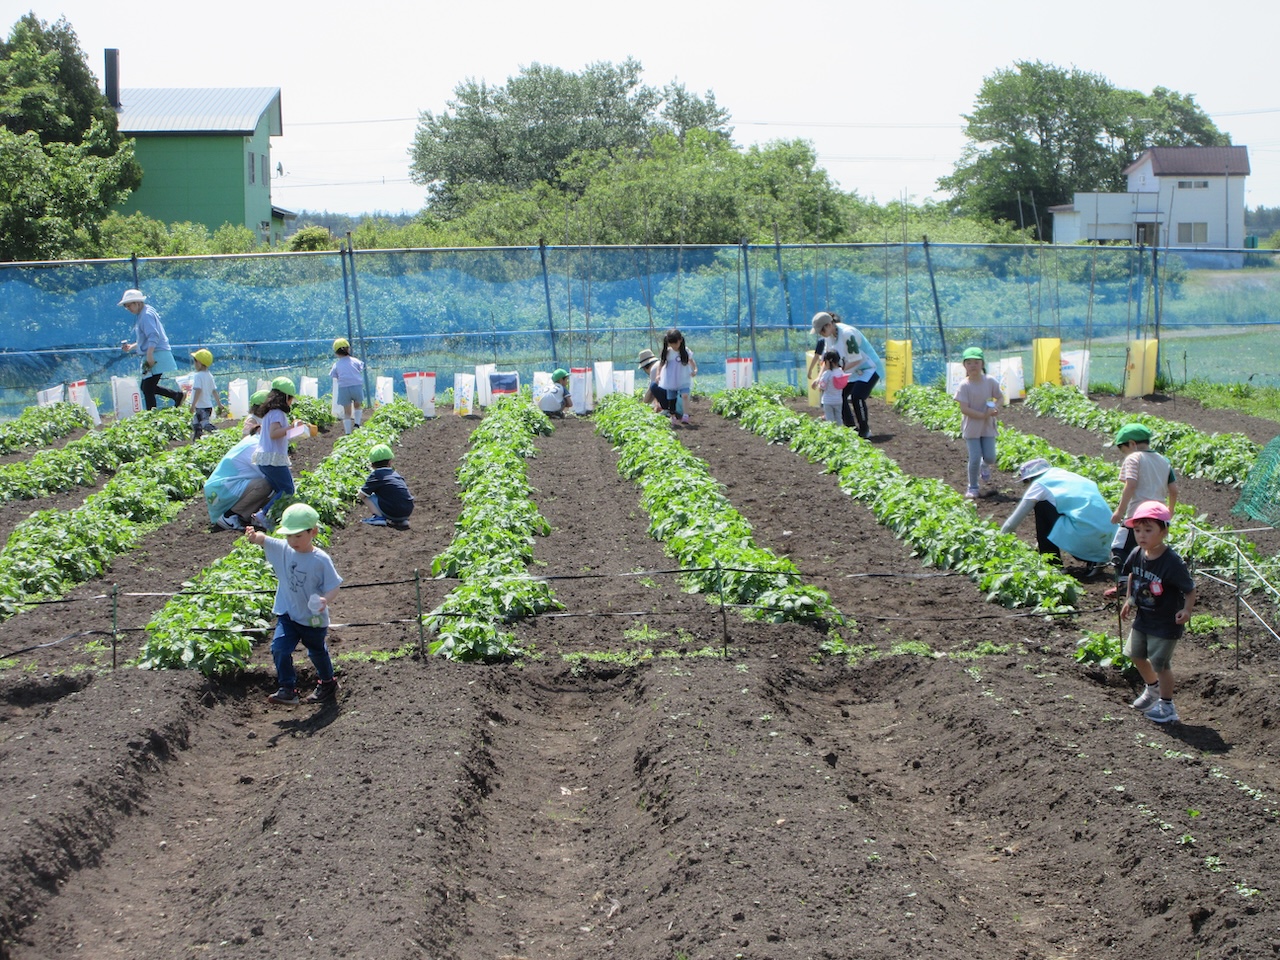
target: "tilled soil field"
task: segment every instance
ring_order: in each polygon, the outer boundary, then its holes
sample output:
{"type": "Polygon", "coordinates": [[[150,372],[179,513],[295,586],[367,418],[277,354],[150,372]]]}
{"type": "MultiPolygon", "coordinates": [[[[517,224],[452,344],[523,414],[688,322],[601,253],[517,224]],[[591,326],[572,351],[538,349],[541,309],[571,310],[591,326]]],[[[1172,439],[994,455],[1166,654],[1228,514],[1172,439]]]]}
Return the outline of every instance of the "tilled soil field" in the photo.
{"type": "MultiPolygon", "coordinates": [[[[270,708],[271,664],[265,645],[255,649],[256,670],[234,684],[128,668],[146,621],[184,581],[229,548],[231,534],[210,531],[199,502],[73,595],[0,623],[0,786],[6,828],[0,840],[0,957],[232,958],[236,957],[517,958],[918,958],[1277,957],[1280,953],[1276,641],[1250,622],[1185,639],[1174,662],[1182,722],[1161,729],[1128,707],[1135,691],[1118,675],[1076,664],[1071,655],[1084,631],[1118,629],[1101,580],[1088,584],[1079,614],[1048,619],[990,605],[968,579],[927,568],[817,467],[712,415],[701,400],[679,439],[706,461],[763,546],[791,557],[809,582],[825,588],[877,653],[852,663],[820,653],[821,630],[756,623],[683,592],[610,448],[587,419],[559,422],[528,465],[537,503],[554,532],[537,543],[537,563],[566,609],[515,628],[534,656],[503,666],[456,665],[437,658],[368,656],[418,643],[417,609],[433,607],[452,584],[424,578],[459,512],[453,475],[475,421],[446,415],[403,435],[396,462],[418,498],[410,532],[351,523],[334,534],[331,552],[345,580],[330,638],[342,677],[337,705],[270,708]],[[112,588],[122,637],[118,669],[111,670],[112,588]],[[984,641],[1006,652],[973,657],[984,641]]],[[[964,445],[912,425],[874,401],[872,441],[908,472],[964,483],[964,445]]],[[[1188,403],[1124,402],[1200,426],[1270,440],[1277,425],[1188,403]]],[[[1101,453],[1102,439],[1014,406],[1006,421],[1074,453],[1101,453]]],[[[1230,527],[1237,490],[1184,479],[1181,494],[1215,526],[1230,527]]],[[[976,508],[999,523],[1021,495],[1017,480],[1005,474],[976,508]]],[[[1235,618],[1233,591],[1203,579],[1200,611],[1235,618]]],[[[303,469],[327,453],[331,437],[309,443],[294,465],[303,469]]],[[[1269,555],[1280,543],[1270,530],[1247,534],[1269,555]]],[[[85,491],[25,507],[75,506],[85,491]]]]}

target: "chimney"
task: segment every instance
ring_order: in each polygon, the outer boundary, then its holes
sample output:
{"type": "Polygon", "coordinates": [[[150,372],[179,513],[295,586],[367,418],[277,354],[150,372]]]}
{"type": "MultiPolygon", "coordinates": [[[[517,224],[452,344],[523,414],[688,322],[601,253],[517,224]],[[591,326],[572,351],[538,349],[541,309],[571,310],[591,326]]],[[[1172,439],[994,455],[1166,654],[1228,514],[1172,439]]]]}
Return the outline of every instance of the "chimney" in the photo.
{"type": "Polygon", "coordinates": [[[119,48],[105,48],[105,71],[104,75],[105,95],[111,107],[116,110],[120,109],[119,64],[119,48]]]}

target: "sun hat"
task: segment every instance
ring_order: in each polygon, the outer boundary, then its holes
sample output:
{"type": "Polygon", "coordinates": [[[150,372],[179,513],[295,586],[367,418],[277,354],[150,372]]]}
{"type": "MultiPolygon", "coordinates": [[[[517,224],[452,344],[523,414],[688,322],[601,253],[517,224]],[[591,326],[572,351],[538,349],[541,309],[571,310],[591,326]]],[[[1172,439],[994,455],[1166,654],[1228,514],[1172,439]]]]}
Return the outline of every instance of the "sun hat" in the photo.
{"type": "Polygon", "coordinates": [[[259,390],[250,396],[250,405],[254,406],[259,405],[266,401],[269,395],[269,390],[259,390]]]}
{"type": "Polygon", "coordinates": [[[377,444],[370,450],[369,457],[371,463],[385,462],[394,459],[394,453],[388,444],[377,444]]]}
{"type": "Polygon", "coordinates": [[[646,370],[655,363],[659,362],[659,358],[655,356],[652,350],[646,348],[640,351],[637,362],[640,368],[646,370]]]}
{"type": "Polygon", "coordinates": [[[985,361],[985,357],[982,348],[976,347],[965,348],[962,354],[962,361],[967,360],[976,359],[981,361],[985,361]]]}
{"type": "Polygon", "coordinates": [[[813,316],[812,321],[813,333],[820,336],[822,331],[829,323],[834,323],[834,319],[830,313],[825,311],[820,311],[813,316]]]}
{"type": "Polygon", "coordinates": [[[121,299],[117,306],[123,306],[130,303],[146,303],[146,297],[139,289],[131,288],[124,291],[121,299]]]}
{"type": "Polygon", "coordinates": [[[1019,478],[1023,481],[1029,481],[1051,469],[1051,464],[1044,458],[1033,458],[1020,466],[1019,471],[1019,478]]]}
{"type": "Polygon", "coordinates": [[[1151,431],[1145,426],[1139,423],[1129,423],[1122,426],[1117,432],[1114,439],[1114,445],[1118,446],[1131,442],[1148,442],[1151,438],[1151,431]]]}
{"type": "Polygon", "coordinates": [[[561,380],[569,377],[569,372],[562,368],[556,368],[552,374],[552,378],[553,382],[557,382],[561,380]]]}
{"type": "Polygon", "coordinates": [[[304,503],[294,503],[285,509],[275,532],[285,535],[295,534],[315,528],[318,524],[319,518],[318,512],[310,506],[304,503]]]}
{"type": "Polygon", "coordinates": [[[341,338],[334,339],[332,347],[334,352],[345,349],[349,349],[350,345],[348,339],[339,337],[341,338]]]}
{"type": "Polygon", "coordinates": [[[196,360],[204,366],[208,367],[212,365],[214,359],[212,353],[207,349],[202,348],[190,354],[191,357],[196,360]]]}
{"type": "Polygon", "coordinates": [[[274,379],[271,384],[271,389],[278,391],[290,397],[297,397],[297,392],[296,387],[293,381],[287,377],[282,376],[274,379]]]}
{"type": "Polygon", "coordinates": [[[1167,523],[1171,520],[1172,514],[1167,505],[1159,501],[1152,500],[1139,503],[1132,516],[1125,521],[1125,527],[1133,528],[1135,522],[1142,519],[1153,519],[1167,523]]]}

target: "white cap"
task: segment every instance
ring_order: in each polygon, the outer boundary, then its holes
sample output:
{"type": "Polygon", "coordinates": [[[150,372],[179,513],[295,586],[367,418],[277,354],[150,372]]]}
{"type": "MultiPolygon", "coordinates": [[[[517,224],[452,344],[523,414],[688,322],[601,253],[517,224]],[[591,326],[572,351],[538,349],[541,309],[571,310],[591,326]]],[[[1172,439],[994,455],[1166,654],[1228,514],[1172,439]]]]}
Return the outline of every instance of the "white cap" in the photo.
{"type": "Polygon", "coordinates": [[[138,289],[131,288],[124,291],[121,299],[117,306],[122,306],[132,303],[146,303],[146,296],[138,289]]]}

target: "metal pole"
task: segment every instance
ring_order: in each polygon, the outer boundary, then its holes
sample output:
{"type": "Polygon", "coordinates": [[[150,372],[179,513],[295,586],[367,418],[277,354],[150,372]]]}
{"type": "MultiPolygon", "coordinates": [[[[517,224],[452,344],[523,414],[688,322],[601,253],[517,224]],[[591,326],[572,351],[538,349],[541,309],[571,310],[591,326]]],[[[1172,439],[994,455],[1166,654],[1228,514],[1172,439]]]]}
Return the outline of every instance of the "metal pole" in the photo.
{"type": "Polygon", "coordinates": [[[358,282],[354,256],[354,250],[351,240],[351,233],[348,231],[348,256],[350,260],[352,301],[353,299],[357,335],[360,345],[360,358],[366,362],[363,371],[363,381],[365,396],[371,398],[373,397],[370,387],[368,357],[368,353],[364,337],[358,289],[358,282]]]}
{"type": "Polygon", "coordinates": [[[418,628],[419,636],[419,655],[425,657],[426,653],[421,594],[421,585],[420,570],[415,567],[414,572],[418,628]]]}
{"type": "Polygon", "coordinates": [[[724,654],[727,660],[729,652],[729,647],[730,641],[727,626],[727,614],[725,606],[723,591],[723,580],[720,562],[717,558],[715,565],[717,580],[717,591],[722,623],[722,633],[724,654]]]}
{"type": "Polygon", "coordinates": [[[118,585],[112,584],[112,667],[115,671],[117,664],[118,617],[118,585]]]}
{"type": "Polygon", "coordinates": [[[787,325],[783,330],[784,338],[784,350],[789,356],[789,332],[793,325],[792,309],[786,273],[784,269],[781,254],[779,229],[776,219],[774,223],[775,255],[786,315],[787,325]]]}
{"type": "Polygon", "coordinates": [[[743,238],[740,243],[744,268],[744,279],[746,290],[753,367],[757,372],[757,378],[762,373],[758,359],[756,337],[755,300],[753,294],[749,263],[749,249],[747,240],[743,238]]]}
{"type": "Polygon", "coordinates": [[[923,245],[932,293],[944,364],[948,361],[947,348],[939,299],[937,294],[934,270],[932,266],[929,241],[926,234],[923,238],[923,245]]]}
{"type": "Polygon", "coordinates": [[[546,250],[546,243],[544,238],[539,238],[539,250],[543,280],[552,360],[553,365],[558,363],[556,339],[549,282],[549,277],[546,250]]]}

